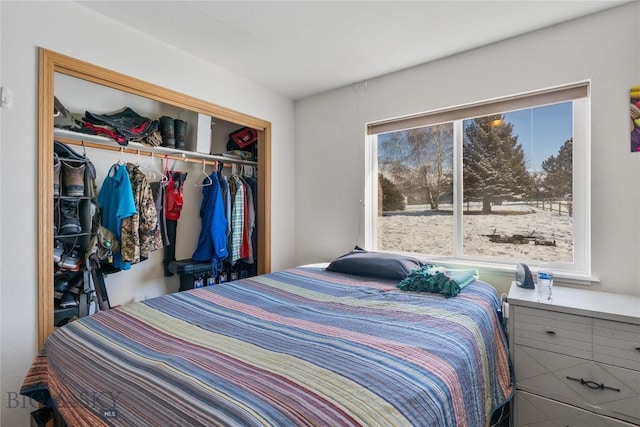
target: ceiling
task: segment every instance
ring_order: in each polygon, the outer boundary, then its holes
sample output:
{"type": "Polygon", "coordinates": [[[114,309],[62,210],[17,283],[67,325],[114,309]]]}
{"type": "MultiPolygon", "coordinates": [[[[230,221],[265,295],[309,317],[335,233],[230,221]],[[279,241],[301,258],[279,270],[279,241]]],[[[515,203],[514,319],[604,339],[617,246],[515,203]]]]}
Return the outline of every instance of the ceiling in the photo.
{"type": "Polygon", "coordinates": [[[78,3],[194,55],[294,99],[298,99],[431,61],[623,4],[630,1],[582,1],[576,0],[492,1],[174,1],[100,1],[91,0],[78,3]]]}

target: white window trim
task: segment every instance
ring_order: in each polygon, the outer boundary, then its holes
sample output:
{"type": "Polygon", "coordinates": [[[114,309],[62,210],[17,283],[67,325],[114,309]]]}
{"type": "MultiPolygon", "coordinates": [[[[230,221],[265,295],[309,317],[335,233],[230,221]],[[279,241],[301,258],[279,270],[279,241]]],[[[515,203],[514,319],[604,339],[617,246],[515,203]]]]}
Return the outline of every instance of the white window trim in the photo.
{"type": "MultiPolygon", "coordinates": [[[[591,187],[590,96],[590,81],[565,86],[570,89],[580,85],[586,85],[587,91],[586,97],[573,100],[573,151],[574,259],[573,263],[554,263],[550,265],[558,279],[575,284],[589,284],[600,281],[591,274],[591,187]]],[[[365,247],[369,250],[377,250],[377,227],[378,193],[377,142],[377,135],[371,129],[381,129],[380,123],[386,127],[395,120],[400,121],[408,119],[406,117],[367,124],[367,134],[365,148],[365,226],[365,247]]],[[[450,257],[429,257],[428,261],[449,265],[473,266],[480,269],[489,270],[495,273],[507,272],[511,275],[517,261],[496,259],[492,261],[482,258],[462,255],[462,241],[463,209],[454,209],[454,255],[450,257]]],[[[462,143],[462,118],[454,122],[454,163],[456,167],[454,179],[454,206],[462,207],[462,143]]],[[[520,95],[505,97],[504,100],[526,98],[531,93],[525,93],[520,95]]],[[[429,117],[429,112],[417,115],[407,116],[415,124],[415,117],[429,117]]],[[[422,255],[413,253],[409,255],[426,259],[427,255],[422,255]]],[[[473,111],[472,104],[459,107],[473,111]]],[[[554,88],[533,93],[551,93],[554,88]]],[[[486,101],[477,104],[483,106],[490,102],[486,101]]],[[[439,110],[433,114],[441,114],[443,110],[439,110]]],[[[500,98],[491,102],[501,102],[500,98]]],[[[452,112],[456,107],[447,109],[452,112]]]]}

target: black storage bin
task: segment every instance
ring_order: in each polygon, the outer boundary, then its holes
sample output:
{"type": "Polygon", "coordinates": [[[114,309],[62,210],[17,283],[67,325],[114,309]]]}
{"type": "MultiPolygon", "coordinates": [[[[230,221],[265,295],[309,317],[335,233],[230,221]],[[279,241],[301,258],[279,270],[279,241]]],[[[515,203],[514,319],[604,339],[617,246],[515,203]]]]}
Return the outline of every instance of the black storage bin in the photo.
{"type": "Polygon", "coordinates": [[[74,307],[63,308],[57,307],[59,306],[54,307],[54,325],[57,327],[64,325],[73,317],[80,318],[89,315],[89,309],[92,299],[92,294],[83,292],[78,297],[78,305],[74,307]]]}
{"type": "Polygon", "coordinates": [[[190,259],[184,260],[170,261],[168,268],[170,272],[180,275],[180,286],[179,291],[183,291],[210,285],[215,284],[215,277],[213,273],[213,266],[211,262],[202,262],[194,261],[190,259]]]}
{"type": "Polygon", "coordinates": [[[70,319],[74,317],[79,318],[80,316],[79,307],[75,307],[63,308],[54,308],[54,326],[58,327],[63,325],[70,319]]]}

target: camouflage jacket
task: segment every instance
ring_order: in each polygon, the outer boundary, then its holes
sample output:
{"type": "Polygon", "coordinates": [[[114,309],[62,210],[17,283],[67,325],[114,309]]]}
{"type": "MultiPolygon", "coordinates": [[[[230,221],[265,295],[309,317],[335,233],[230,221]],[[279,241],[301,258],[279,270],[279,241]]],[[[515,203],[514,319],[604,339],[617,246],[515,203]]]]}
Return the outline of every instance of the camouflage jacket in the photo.
{"type": "Polygon", "coordinates": [[[149,180],[137,165],[128,162],[126,166],[130,178],[137,214],[133,216],[123,219],[121,229],[121,255],[123,260],[132,263],[137,263],[146,259],[149,257],[149,253],[163,247],[162,237],[155,204],[149,180]]]}

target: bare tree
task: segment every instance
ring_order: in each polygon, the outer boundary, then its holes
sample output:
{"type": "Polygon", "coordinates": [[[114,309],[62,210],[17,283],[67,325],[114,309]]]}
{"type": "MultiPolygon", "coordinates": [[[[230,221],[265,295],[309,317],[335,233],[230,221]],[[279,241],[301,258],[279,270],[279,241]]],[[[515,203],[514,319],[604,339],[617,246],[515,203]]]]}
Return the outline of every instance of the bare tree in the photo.
{"type": "Polygon", "coordinates": [[[453,124],[449,123],[389,133],[379,140],[378,154],[380,166],[385,172],[404,193],[418,203],[429,203],[432,210],[438,210],[442,196],[452,194],[453,132],[453,124]]]}

